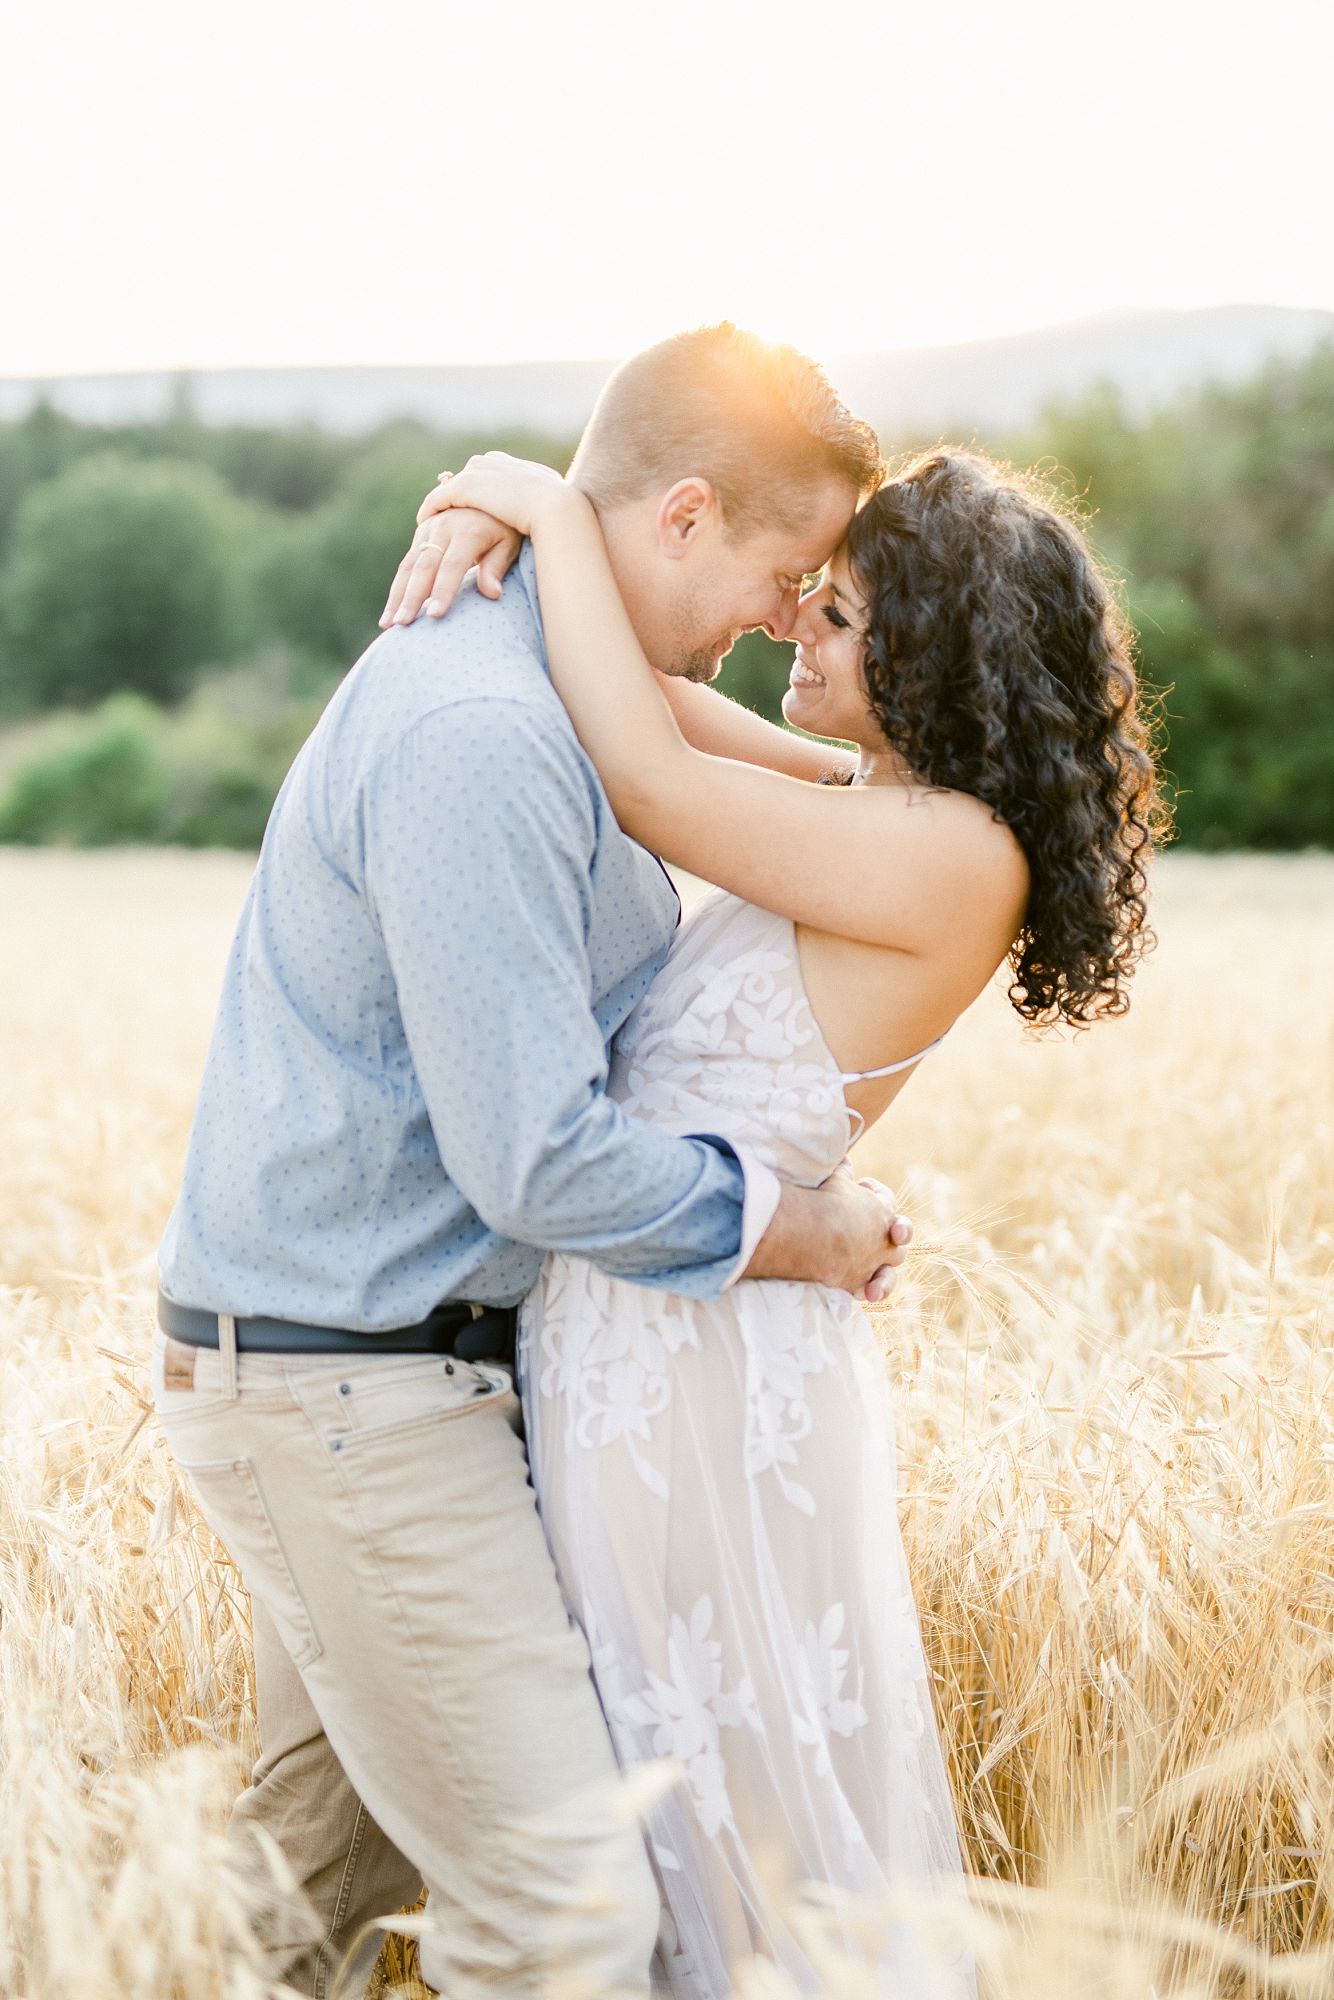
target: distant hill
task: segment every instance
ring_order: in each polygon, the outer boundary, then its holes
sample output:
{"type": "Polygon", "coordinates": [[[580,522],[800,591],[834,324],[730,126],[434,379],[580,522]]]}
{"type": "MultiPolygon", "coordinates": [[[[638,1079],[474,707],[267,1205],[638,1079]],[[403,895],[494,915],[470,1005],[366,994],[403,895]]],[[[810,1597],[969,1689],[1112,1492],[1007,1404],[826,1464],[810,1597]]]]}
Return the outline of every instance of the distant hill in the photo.
{"type": "MultiPolygon", "coordinates": [[[[1132,410],[1144,411],[1206,381],[1241,381],[1273,356],[1297,356],[1334,337],[1334,312],[1238,305],[1190,312],[1152,311],[1104,315],[1004,339],[834,358],[828,372],[854,409],[892,438],[1001,432],[1028,422],[1048,399],[1075,396],[1103,379],[1118,386],[1132,410]]],[[[523,428],[569,437],[580,429],[613,362],[592,361],[498,366],[248,369],[0,381],[0,419],[18,417],[43,393],[59,408],[88,422],[115,423],[160,417],[183,380],[196,410],[205,421],[279,427],[310,421],[342,434],[365,431],[396,417],[414,417],[445,431],[523,428]]]]}
{"type": "Polygon", "coordinates": [[[1185,312],[1141,312],[1103,315],[1018,336],[962,345],[850,357],[828,370],[851,407],[887,435],[1002,431],[1028,422],[1050,400],[1075,396],[1104,380],[1117,386],[1131,410],[1140,414],[1206,382],[1243,382],[1272,357],[1299,358],[1334,336],[1334,312],[1240,306],[1185,312]]]}

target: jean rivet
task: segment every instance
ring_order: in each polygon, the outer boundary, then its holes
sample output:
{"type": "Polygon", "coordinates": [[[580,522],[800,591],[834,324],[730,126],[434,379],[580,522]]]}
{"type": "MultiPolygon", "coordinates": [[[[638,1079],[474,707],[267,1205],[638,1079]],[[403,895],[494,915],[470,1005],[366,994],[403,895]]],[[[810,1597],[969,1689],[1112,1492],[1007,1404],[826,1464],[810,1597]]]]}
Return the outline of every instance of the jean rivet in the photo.
{"type": "Polygon", "coordinates": [[[338,1385],[338,1392],[345,1397],[351,1393],[351,1384],[347,1382],[343,1382],[338,1385]]]}
{"type": "Polygon", "coordinates": [[[331,1441],[331,1450],[338,1453],[342,1448],[342,1439],[335,1439],[331,1441]]]}
{"type": "Polygon", "coordinates": [[[444,1369],[446,1374],[451,1376],[454,1372],[454,1363],[449,1360],[445,1360],[444,1369]]]}

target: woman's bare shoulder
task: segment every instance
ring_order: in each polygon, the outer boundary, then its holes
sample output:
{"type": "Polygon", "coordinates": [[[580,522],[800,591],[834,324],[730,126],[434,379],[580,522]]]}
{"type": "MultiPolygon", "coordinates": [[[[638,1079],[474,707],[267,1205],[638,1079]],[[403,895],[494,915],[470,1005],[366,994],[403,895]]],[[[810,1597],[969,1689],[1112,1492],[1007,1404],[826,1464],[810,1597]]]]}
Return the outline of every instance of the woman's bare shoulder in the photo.
{"type": "MultiPolygon", "coordinates": [[[[983,800],[962,791],[913,783],[897,787],[864,787],[865,792],[876,791],[886,800],[886,814],[922,815],[921,828],[930,830],[930,838],[916,847],[923,864],[938,869],[941,888],[964,896],[971,906],[985,905],[995,910],[1002,928],[1012,914],[1011,934],[1021,918],[1031,884],[1026,853],[1012,828],[983,800]]],[[[885,863],[887,873],[896,866],[896,856],[887,849],[885,863]]]]}

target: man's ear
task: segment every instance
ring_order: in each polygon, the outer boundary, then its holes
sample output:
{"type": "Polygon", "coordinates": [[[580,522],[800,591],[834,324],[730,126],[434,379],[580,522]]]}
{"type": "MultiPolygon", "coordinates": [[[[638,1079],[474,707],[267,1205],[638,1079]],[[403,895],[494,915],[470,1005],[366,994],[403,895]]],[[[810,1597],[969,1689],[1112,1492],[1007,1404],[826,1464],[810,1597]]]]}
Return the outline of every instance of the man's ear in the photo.
{"type": "Polygon", "coordinates": [[[708,532],[720,524],[721,511],[716,493],[710,482],[700,477],[693,476],[677,481],[663,496],[656,515],[655,528],[660,552],[670,559],[680,559],[688,554],[708,532]]]}

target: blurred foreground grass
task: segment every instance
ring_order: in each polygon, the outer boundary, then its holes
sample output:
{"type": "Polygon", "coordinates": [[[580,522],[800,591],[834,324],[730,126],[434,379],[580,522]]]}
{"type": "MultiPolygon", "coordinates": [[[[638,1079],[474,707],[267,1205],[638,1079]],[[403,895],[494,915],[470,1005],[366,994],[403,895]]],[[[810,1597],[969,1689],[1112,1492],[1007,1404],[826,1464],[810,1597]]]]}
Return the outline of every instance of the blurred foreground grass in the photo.
{"type": "MultiPolygon", "coordinates": [[[[986,2000],[1334,1992],[1334,1416],[1329,1290],[1334,1202],[1334,858],[1208,860],[1176,856],[1161,867],[1155,912],[1163,947],[1142,973],[1131,1016],[1080,1039],[1027,1043],[997,992],[972,1011],[860,1150],[862,1162],[896,1184],[919,1229],[907,1282],[881,1322],[897,1401],[902,1516],[974,1888],[986,2000]]],[[[241,1906],[218,1867],[220,1820],[253,1742],[245,1595],[173,1480],[145,1407],[154,1248],[173,1195],[227,941],[250,869],[242,856],[165,852],[0,852],[6,975],[0,997],[0,1992],[35,1999],[264,1994],[241,1906]]]]}

